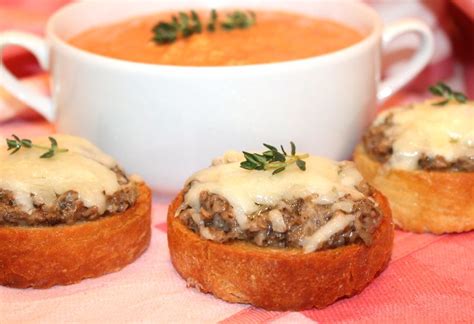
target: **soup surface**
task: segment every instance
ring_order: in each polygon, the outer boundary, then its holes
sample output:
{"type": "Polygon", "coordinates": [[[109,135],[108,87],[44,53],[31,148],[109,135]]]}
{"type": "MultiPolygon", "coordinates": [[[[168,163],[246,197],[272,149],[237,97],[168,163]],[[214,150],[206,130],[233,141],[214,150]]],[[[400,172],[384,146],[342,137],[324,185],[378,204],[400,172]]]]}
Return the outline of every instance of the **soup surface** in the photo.
{"type": "MultiPolygon", "coordinates": [[[[87,30],[70,39],[69,43],[77,47],[96,54],[124,60],[146,63],[185,66],[216,66],[243,65],[278,62],[311,57],[324,54],[342,49],[360,41],[364,37],[361,33],[349,27],[335,21],[282,12],[261,11],[256,13],[256,23],[248,28],[228,31],[219,28],[214,32],[204,31],[187,38],[180,38],[169,44],[157,44],[152,40],[153,34],[152,29],[160,21],[171,21],[171,13],[137,17],[124,21],[87,30]]],[[[209,18],[209,14],[200,13],[200,17],[205,23],[209,18]]],[[[219,16],[225,18],[225,13],[219,11],[219,16]]]]}

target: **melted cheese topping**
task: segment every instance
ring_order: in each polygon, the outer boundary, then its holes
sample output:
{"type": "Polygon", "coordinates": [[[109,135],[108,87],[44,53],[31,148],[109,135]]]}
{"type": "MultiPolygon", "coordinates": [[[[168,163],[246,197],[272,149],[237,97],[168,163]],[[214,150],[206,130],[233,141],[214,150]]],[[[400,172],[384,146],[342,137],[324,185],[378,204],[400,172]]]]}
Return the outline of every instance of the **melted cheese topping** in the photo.
{"type": "Polygon", "coordinates": [[[214,165],[196,173],[188,179],[187,184],[191,186],[185,197],[185,204],[191,206],[197,213],[200,208],[199,196],[202,191],[206,191],[222,196],[232,205],[239,226],[244,230],[248,228],[248,216],[258,211],[262,205],[273,206],[283,199],[290,200],[301,198],[314,194],[318,194],[317,203],[322,204],[330,204],[336,202],[338,198],[342,197],[348,194],[355,200],[361,199],[365,196],[355,188],[363,178],[351,162],[336,162],[323,158],[312,156],[306,159],[306,171],[301,171],[296,165],[292,164],[284,171],[273,176],[271,171],[246,170],[240,167],[240,162],[244,160],[242,153],[237,157],[234,151],[221,158],[214,160],[214,165]]]}
{"type": "MultiPolygon", "coordinates": [[[[32,194],[36,201],[42,201],[48,206],[52,205],[60,194],[72,190],[76,191],[86,207],[97,206],[101,214],[105,211],[106,203],[106,196],[115,193],[120,187],[115,173],[109,169],[116,166],[116,162],[109,156],[105,154],[85,139],[64,135],[54,135],[60,148],[67,148],[69,152],[56,154],[53,158],[42,159],[38,157],[46,151],[35,148],[23,148],[11,156],[3,139],[0,145],[0,188],[13,192],[17,204],[26,212],[31,212],[33,208],[32,194]]],[[[47,137],[32,138],[34,144],[50,147],[50,143],[47,137]]]]}
{"type": "Polygon", "coordinates": [[[304,238],[302,243],[303,251],[306,253],[312,252],[320,248],[325,242],[329,240],[331,236],[343,230],[352,223],[355,219],[355,215],[338,215],[332,219],[318,230],[312,235],[304,238]]]}
{"type": "Polygon", "coordinates": [[[388,162],[389,166],[393,168],[413,170],[418,168],[418,161],[423,154],[429,157],[442,156],[449,162],[453,161],[466,156],[474,156],[474,102],[437,107],[432,105],[432,100],[424,103],[410,107],[402,107],[391,109],[379,115],[374,125],[382,124],[388,114],[393,114],[393,126],[389,128],[386,134],[393,139],[393,153],[388,162]]]}

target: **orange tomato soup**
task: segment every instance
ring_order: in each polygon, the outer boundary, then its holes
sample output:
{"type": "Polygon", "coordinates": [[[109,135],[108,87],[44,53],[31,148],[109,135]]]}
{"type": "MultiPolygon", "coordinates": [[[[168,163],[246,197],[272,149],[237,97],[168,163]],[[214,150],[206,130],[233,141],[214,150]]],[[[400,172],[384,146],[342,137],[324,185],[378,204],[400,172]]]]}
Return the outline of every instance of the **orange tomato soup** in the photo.
{"type": "MultiPolygon", "coordinates": [[[[219,28],[214,32],[209,32],[204,28],[209,18],[208,14],[199,14],[204,26],[203,32],[187,38],[178,38],[175,42],[167,44],[156,44],[152,39],[153,35],[152,28],[160,21],[170,21],[172,14],[158,14],[133,18],[128,20],[87,30],[70,39],[69,43],[81,49],[100,55],[129,61],[156,64],[187,66],[219,66],[242,65],[278,62],[306,58],[336,51],[352,45],[360,41],[364,36],[354,29],[335,21],[282,12],[262,11],[256,13],[256,23],[246,29],[236,29],[228,31],[219,28]]],[[[225,13],[219,12],[220,19],[225,19],[225,13]]]]}

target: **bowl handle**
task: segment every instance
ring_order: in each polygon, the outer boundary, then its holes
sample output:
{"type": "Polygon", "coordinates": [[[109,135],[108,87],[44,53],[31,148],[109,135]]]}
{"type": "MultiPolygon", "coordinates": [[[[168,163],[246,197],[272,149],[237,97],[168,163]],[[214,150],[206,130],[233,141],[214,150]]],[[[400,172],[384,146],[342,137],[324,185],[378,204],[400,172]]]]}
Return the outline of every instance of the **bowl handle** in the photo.
{"type": "MultiPolygon", "coordinates": [[[[50,97],[28,88],[21,84],[21,82],[4,67],[3,61],[0,56],[0,86],[2,86],[15,97],[29,106],[43,116],[50,122],[54,120],[55,116],[55,111],[50,97]]],[[[40,65],[43,69],[48,70],[49,66],[49,52],[48,47],[44,39],[31,34],[12,31],[8,31],[6,32],[0,33],[0,55],[5,47],[12,45],[20,46],[32,52],[38,60],[40,65]]]]}
{"type": "Polygon", "coordinates": [[[387,78],[380,83],[378,88],[377,97],[379,103],[387,99],[413,79],[429,62],[434,52],[434,44],[433,35],[429,27],[424,23],[415,19],[405,19],[387,26],[384,30],[382,38],[382,47],[386,48],[389,43],[403,34],[410,33],[415,33],[420,38],[420,43],[416,52],[406,66],[399,71],[394,75],[387,78]]]}

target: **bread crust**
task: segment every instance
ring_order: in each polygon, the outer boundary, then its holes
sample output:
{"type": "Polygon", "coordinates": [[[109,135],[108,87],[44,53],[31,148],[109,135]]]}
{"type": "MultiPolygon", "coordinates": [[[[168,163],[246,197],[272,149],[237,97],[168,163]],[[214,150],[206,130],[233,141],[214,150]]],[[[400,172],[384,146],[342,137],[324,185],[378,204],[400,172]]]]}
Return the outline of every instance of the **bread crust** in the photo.
{"type": "Polygon", "coordinates": [[[374,235],[373,245],[354,244],[334,249],[304,254],[301,249],[283,249],[257,246],[246,242],[219,243],[203,239],[184,225],[174,215],[183,200],[182,192],[169,207],[168,216],[168,242],[172,263],[179,274],[192,286],[203,292],[211,293],[227,302],[246,303],[269,310],[301,310],[313,308],[323,308],[343,297],[353,296],[361,291],[385,268],[390,259],[393,242],[393,227],[390,210],[386,200],[379,192],[375,195],[384,216],[374,235]]]}
{"type": "Polygon", "coordinates": [[[420,170],[412,171],[384,168],[382,164],[371,158],[366,152],[362,144],[359,144],[354,153],[354,160],[363,177],[388,198],[393,214],[394,223],[401,229],[418,233],[429,232],[437,234],[468,231],[474,229],[474,172],[445,172],[420,170]]]}
{"type": "Polygon", "coordinates": [[[151,191],[145,184],[140,184],[138,197],[135,205],[123,212],[114,214],[92,221],[79,223],[71,225],[62,225],[50,227],[24,227],[0,226],[0,284],[7,286],[19,288],[46,288],[56,285],[66,285],[75,283],[87,278],[97,277],[108,273],[117,271],[133,261],[145,251],[149,244],[151,235],[151,191]]]}

